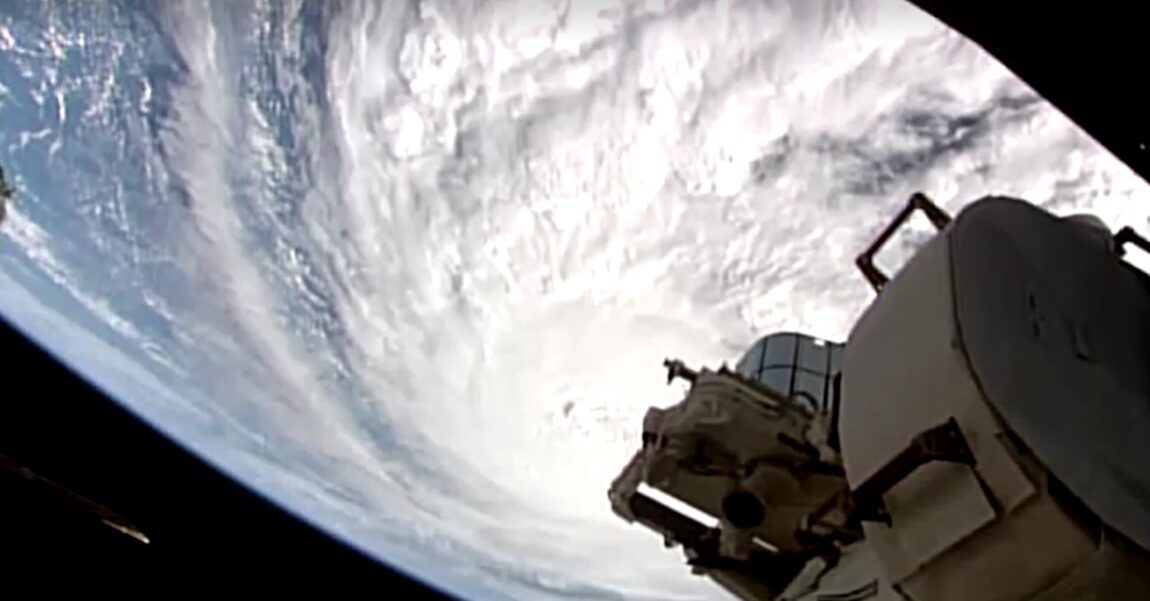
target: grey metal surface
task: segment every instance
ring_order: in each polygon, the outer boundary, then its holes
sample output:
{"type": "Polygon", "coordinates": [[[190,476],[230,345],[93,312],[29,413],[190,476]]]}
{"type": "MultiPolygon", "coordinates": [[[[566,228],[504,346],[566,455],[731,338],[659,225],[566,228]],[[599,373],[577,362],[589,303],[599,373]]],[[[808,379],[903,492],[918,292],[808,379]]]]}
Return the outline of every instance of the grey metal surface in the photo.
{"type": "Polygon", "coordinates": [[[1080,224],[1058,218],[1020,200],[989,197],[971,205],[957,217],[950,235],[957,329],[975,377],[992,406],[1044,464],[1101,519],[1146,549],[1150,549],[1150,294],[1137,272],[1122,261],[1080,224]]]}

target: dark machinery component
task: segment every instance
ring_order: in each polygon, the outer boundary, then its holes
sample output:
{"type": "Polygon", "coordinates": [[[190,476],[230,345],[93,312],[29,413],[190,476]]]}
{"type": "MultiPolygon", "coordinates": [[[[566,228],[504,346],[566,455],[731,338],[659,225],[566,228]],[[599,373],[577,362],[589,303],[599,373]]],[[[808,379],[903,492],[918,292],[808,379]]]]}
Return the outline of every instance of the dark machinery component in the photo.
{"type": "MultiPolygon", "coordinates": [[[[4,482],[4,488],[10,491],[19,491],[20,494],[8,496],[9,503],[13,497],[20,499],[34,499],[40,514],[51,513],[54,520],[74,520],[77,524],[84,523],[86,527],[91,528],[102,525],[139,543],[148,544],[148,537],[126,518],[98,503],[45,478],[8,457],[0,454],[0,481],[4,482]]],[[[27,524],[23,527],[47,530],[48,525],[27,524]]],[[[31,514],[25,514],[23,519],[31,519],[31,514]]]]}
{"type": "Polygon", "coordinates": [[[1150,241],[1128,226],[1124,226],[1115,234],[1113,239],[1116,253],[1120,256],[1125,256],[1126,252],[1125,248],[1126,244],[1132,244],[1144,252],[1150,254],[1150,241]]]}
{"type": "Polygon", "coordinates": [[[906,448],[851,492],[852,505],[860,520],[880,521],[889,525],[890,519],[884,508],[882,495],[923,465],[935,461],[958,463],[973,467],[975,459],[955,419],[951,418],[944,424],[923,432],[916,436],[906,448]]]}
{"type": "Polygon", "coordinates": [[[894,218],[891,222],[856,259],[856,265],[876,292],[880,292],[889,280],[888,276],[880,271],[874,264],[874,257],[889,240],[906,222],[916,210],[923,212],[937,230],[942,230],[951,221],[950,217],[922,193],[914,193],[904,207],[894,218]]]}

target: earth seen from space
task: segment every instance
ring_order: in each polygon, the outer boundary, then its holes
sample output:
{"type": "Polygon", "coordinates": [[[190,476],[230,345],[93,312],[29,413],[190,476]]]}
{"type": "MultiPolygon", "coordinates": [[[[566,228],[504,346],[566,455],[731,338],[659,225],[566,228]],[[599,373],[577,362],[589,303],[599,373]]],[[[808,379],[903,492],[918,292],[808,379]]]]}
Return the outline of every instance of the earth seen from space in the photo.
{"type": "MultiPolygon", "coordinates": [[[[1150,196],[1139,178],[979,48],[902,0],[669,1],[477,0],[472,2],[136,1],[12,0],[0,8],[0,160],[16,193],[0,232],[0,314],[149,423],[289,511],[442,591],[467,599],[726,599],[728,593],[684,567],[681,552],[611,513],[605,490],[637,446],[645,408],[677,402],[682,391],[665,385],[661,361],[674,356],[696,366],[732,363],[759,336],[783,329],[841,341],[872,295],[851,261],[913,191],[924,191],[951,214],[987,193],[1016,195],[1059,214],[1095,212],[1110,226],[1146,227],[1150,196]]],[[[883,259],[896,267],[931,231],[919,223],[883,259]]]]}

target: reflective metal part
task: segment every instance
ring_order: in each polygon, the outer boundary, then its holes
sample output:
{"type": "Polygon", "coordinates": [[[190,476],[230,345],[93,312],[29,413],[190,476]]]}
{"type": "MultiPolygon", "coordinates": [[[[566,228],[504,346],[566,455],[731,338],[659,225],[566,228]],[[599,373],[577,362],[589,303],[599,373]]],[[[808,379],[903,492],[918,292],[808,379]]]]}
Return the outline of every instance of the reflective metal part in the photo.
{"type": "Polygon", "coordinates": [[[1122,260],[1128,244],[1150,252],[1150,242],[1127,227],[1114,234],[1093,216],[1056,217],[1019,199],[989,197],[970,204],[953,219],[918,193],[857,262],[877,294],[841,346],[787,331],[762,338],[737,362],[735,370],[690,369],[678,361],[667,361],[668,379],[685,378],[692,386],[679,404],[647,412],[641,447],[610,489],[615,513],[656,531],[670,543],[682,545],[693,572],[707,575],[743,600],[846,601],[865,598],[928,601],[1054,601],[1150,598],[1150,427],[1150,277],[1122,260]],[[923,211],[939,230],[897,273],[883,274],[873,267],[873,254],[915,210],[923,211]],[[702,525],[637,492],[644,483],[719,519],[716,527],[702,525]]]}
{"type": "Polygon", "coordinates": [[[626,520],[641,523],[675,544],[682,545],[694,571],[710,576],[747,599],[776,599],[809,561],[817,558],[831,563],[862,534],[856,525],[848,524],[844,508],[846,481],[836,452],[825,444],[830,411],[812,412],[809,404],[788,398],[760,382],[724,368],[691,370],[675,360],[666,362],[676,376],[688,375],[692,386],[683,401],[669,408],[651,408],[644,419],[643,445],[612,485],[609,494],[614,511],[626,520]],[[720,520],[717,528],[703,526],[640,492],[642,484],[652,487],[720,520]],[[814,522],[808,518],[818,508],[825,508],[814,522]]]}
{"type": "Polygon", "coordinates": [[[883,495],[893,525],[864,524],[867,542],[881,559],[886,577],[913,599],[1027,600],[1094,560],[1101,551],[1097,531],[1087,527],[1081,515],[1090,515],[1136,538],[1150,508],[1140,507],[1121,476],[1148,457],[1142,433],[1150,424],[1144,417],[1147,397],[1141,383],[1107,390],[1108,382],[1144,382],[1147,287],[1143,276],[1124,263],[1080,221],[1060,219],[1017,199],[988,198],[969,205],[942,233],[921,249],[883,289],[852,330],[844,356],[840,431],[844,464],[851,487],[856,487],[898,453],[909,437],[943,420],[955,418],[969,443],[974,465],[925,465],[883,495]],[[1073,512],[1067,499],[1086,501],[1073,512]]]}
{"type": "Polygon", "coordinates": [[[35,493],[47,503],[61,506],[61,515],[74,516],[100,523],[142,544],[150,544],[150,540],[142,531],[123,516],[100,504],[50,480],[8,457],[0,454],[0,475],[17,478],[27,486],[32,487],[35,493]]]}
{"type": "Polygon", "coordinates": [[[1150,550],[1150,399],[1150,288],[1147,277],[1109,252],[1090,249],[1081,229],[1019,200],[988,199],[964,212],[951,240],[957,326],[972,372],[987,400],[1009,427],[1064,484],[1105,522],[1150,550]],[[1038,334],[1016,324],[1040,321],[1038,334]]]}

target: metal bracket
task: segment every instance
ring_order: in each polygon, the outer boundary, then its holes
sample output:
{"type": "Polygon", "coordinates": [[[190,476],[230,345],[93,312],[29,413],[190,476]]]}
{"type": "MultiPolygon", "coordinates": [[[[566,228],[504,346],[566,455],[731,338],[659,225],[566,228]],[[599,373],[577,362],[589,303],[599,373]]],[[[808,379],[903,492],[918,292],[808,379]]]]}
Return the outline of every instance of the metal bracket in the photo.
{"type": "Polygon", "coordinates": [[[690,382],[694,383],[698,375],[698,372],[689,368],[680,360],[665,359],[663,364],[667,371],[667,384],[669,385],[673,382],[675,378],[681,378],[690,382]]]}
{"type": "Polygon", "coordinates": [[[1128,243],[1132,244],[1148,254],[1150,254],[1150,242],[1135,230],[1129,226],[1125,226],[1118,231],[1113,237],[1115,251],[1120,257],[1126,254],[1125,245],[1128,243]]]}
{"type": "Polygon", "coordinates": [[[850,493],[853,517],[862,521],[874,521],[891,525],[890,516],[886,511],[882,496],[920,467],[934,461],[952,462],[974,467],[976,462],[972,452],[956,420],[952,417],[943,424],[922,432],[915,437],[906,448],[850,493]]]}
{"type": "Polygon", "coordinates": [[[941,231],[950,223],[951,217],[936,205],[926,196],[918,191],[912,195],[907,204],[895,217],[863,253],[856,258],[856,266],[878,294],[890,278],[874,265],[874,257],[881,248],[910,217],[915,210],[921,210],[934,226],[941,231]]]}
{"type": "Polygon", "coordinates": [[[844,485],[841,491],[829,497],[801,520],[799,528],[795,531],[795,537],[804,547],[813,550],[815,554],[829,560],[837,559],[840,547],[852,544],[864,537],[861,527],[851,513],[849,489],[844,485]],[[844,522],[827,521],[824,519],[834,511],[839,511],[845,518],[844,522]]]}

